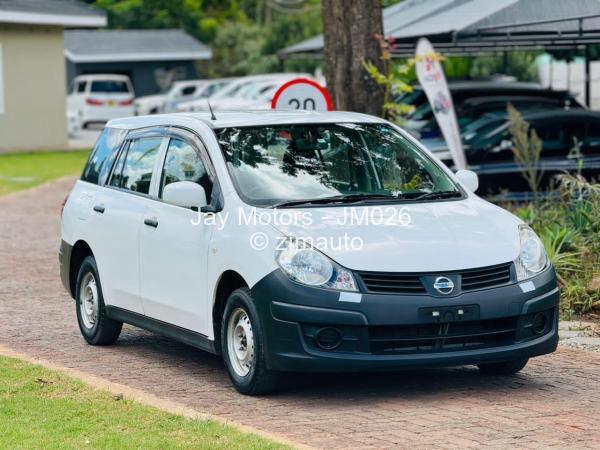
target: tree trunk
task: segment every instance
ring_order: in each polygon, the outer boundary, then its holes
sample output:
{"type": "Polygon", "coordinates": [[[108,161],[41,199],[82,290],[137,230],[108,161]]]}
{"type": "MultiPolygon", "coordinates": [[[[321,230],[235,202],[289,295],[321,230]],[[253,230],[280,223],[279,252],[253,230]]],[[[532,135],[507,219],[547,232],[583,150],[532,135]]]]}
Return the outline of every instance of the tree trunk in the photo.
{"type": "Polygon", "coordinates": [[[370,77],[363,66],[363,61],[372,61],[381,71],[383,67],[379,45],[374,37],[375,34],[383,35],[382,13],[380,0],[322,0],[322,13],[324,36],[325,75],[327,82],[327,88],[331,95],[335,109],[360,112],[376,115],[380,115],[382,110],[383,94],[380,88],[370,77]]]}

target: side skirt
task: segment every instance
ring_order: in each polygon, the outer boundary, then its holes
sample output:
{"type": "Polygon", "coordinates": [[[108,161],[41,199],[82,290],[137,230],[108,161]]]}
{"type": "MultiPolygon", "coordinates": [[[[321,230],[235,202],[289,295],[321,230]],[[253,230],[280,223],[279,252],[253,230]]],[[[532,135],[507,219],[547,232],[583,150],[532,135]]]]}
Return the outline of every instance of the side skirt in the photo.
{"type": "Polygon", "coordinates": [[[152,318],[114,306],[105,306],[107,314],[111,319],[119,321],[159,334],[213,354],[220,354],[215,345],[215,342],[211,340],[205,335],[189,330],[152,318]]]}

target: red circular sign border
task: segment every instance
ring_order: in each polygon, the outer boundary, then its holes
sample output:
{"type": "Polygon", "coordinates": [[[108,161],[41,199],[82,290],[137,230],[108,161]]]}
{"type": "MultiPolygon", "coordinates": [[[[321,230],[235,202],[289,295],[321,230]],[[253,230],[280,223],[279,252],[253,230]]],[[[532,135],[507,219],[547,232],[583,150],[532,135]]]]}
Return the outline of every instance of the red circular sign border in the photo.
{"type": "Polygon", "coordinates": [[[333,104],[330,96],[328,91],[322,86],[314,81],[307,78],[298,78],[289,81],[284,84],[278,89],[273,98],[271,105],[271,109],[276,109],[276,105],[279,98],[283,91],[289,87],[296,84],[308,84],[318,89],[325,99],[328,111],[333,111],[333,104]]]}

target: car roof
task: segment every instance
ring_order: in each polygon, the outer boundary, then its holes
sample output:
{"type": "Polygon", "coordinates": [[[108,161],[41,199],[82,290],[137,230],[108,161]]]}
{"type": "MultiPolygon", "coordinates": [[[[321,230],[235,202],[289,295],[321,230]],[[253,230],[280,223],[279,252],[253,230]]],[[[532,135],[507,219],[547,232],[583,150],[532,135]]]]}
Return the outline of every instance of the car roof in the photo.
{"type": "Polygon", "coordinates": [[[110,120],[106,127],[129,129],[143,128],[152,126],[177,125],[181,122],[191,119],[197,120],[214,129],[233,127],[301,124],[354,122],[361,123],[386,123],[383,119],[373,116],[358,113],[337,111],[323,112],[296,110],[257,110],[253,111],[215,111],[216,120],[211,120],[210,112],[187,113],[141,116],[110,120]]]}
{"type": "Polygon", "coordinates": [[[452,90],[470,90],[487,89],[510,90],[546,90],[548,89],[537,83],[531,82],[510,82],[506,81],[502,82],[494,81],[470,81],[468,82],[450,82],[448,87],[452,90]]]}
{"type": "Polygon", "coordinates": [[[464,101],[463,106],[475,106],[484,105],[490,103],[505,102],[507,103],[512,101],[516,102],[519,101],[523,101],[535,103],[547,103],[552,104],[559,103],[562,101],[555,97],[542,97],[538,96],[516,95],[502,95],[500,96],[492,96],[470,97],[464,101]]]}
{"type": "Polygon", "coordinates": [[[183,86],[200,85],[206,84],[210,81],[209,80],[203,79],[197,79],[193,80],[182,80],[173,82],[172,86],[176,86],[179,87],[183,86]]]}
{"type": "Polygon", "coordinates": [[[577,108],[568,110],[562,109],[554,109],[546,111],[541,111],[526,113],[523,114],[524,119],[528,121],[536,120],[540,120],[552,118],[562,118],[566,119],[571,118],[589,118],[596,119],[600,120],[600,112],[596,112],[577,108]]]}
{"type": "MultiPolygon", "coordinates": [[[[477,90],[486,89],[509,90],[549,90],[538,83],[532,82],[522,82],[500,81],[448,81],[448,86],[451,91],[460,90],[477,90]]],[[[418,83],[412,87],[415,89],[422,90],[422,88],[418,83]]]]}
{"type": "MultiPolygon", "coordinates": [[[[460,82],[449,82],[448,85],[450,91],[455,92],[463,91],[486,90],[486,91],[513,92],[523,93],[530,92],[548,92],[557,95],[566,95],[570,93],[568,90],[556,89],[552,89],[533,82],[509,82],[475,81],[462,81],[460,82]]],[[[413,89],[422,91],[422,87],[416,83],[413,87],[413,89]]]]}
{"type": "MultiPolygon", "coordinates": [[[[600,120],[600,112],[596,112],[577,108],[569,110],[561,109],[556,109],[545,111],[526,112],[522,113],[523,119],[529,123],[547,120],[556,119],[564,120],[572,118],[576,118],[581,119],[588,118],[600,120]]],[[[496,117],[490,116],[488,123],[498,122],[498,128],[493,132],[503,131],[510,126],[507,113],[496,117]]]]}

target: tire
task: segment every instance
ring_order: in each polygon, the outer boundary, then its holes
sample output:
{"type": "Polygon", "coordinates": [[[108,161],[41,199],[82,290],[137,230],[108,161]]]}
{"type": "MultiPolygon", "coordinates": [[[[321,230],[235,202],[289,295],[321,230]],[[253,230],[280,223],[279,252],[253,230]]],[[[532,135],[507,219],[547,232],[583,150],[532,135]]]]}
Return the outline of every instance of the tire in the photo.
{"type": "Polygon", "coordinates": [[[279,385],[280,373],[267,369],[265,355],[265,336],[253,299],[248,288],[241,288],[236,290],[229,296],[222,319],[221,332],[221,348],[225,366],[232,383],[237,391],[246,395],[263,395],[273,392],[279,385]],[[236,353],[235,344],[239,338],[240,351],[236,353]]]}
{"type": "Polygon", "coordinates": [[[524,368],[528,362],[529,358],[524,358],[503,362],[478,364],[478,368],[482,373],[492,375],[502,375],[506,376],[515,374],[524,368]]]}
{"type": "Polygon", "coordinates": [[[82,335],[88,344],[93,345],[111,345],[119,338],[123,323],[109,318],[106,313],[100,280],[94,256],[88,256],[83,260],[78,273],[76,287],[76,311],[78,323],[82,335]]]}

